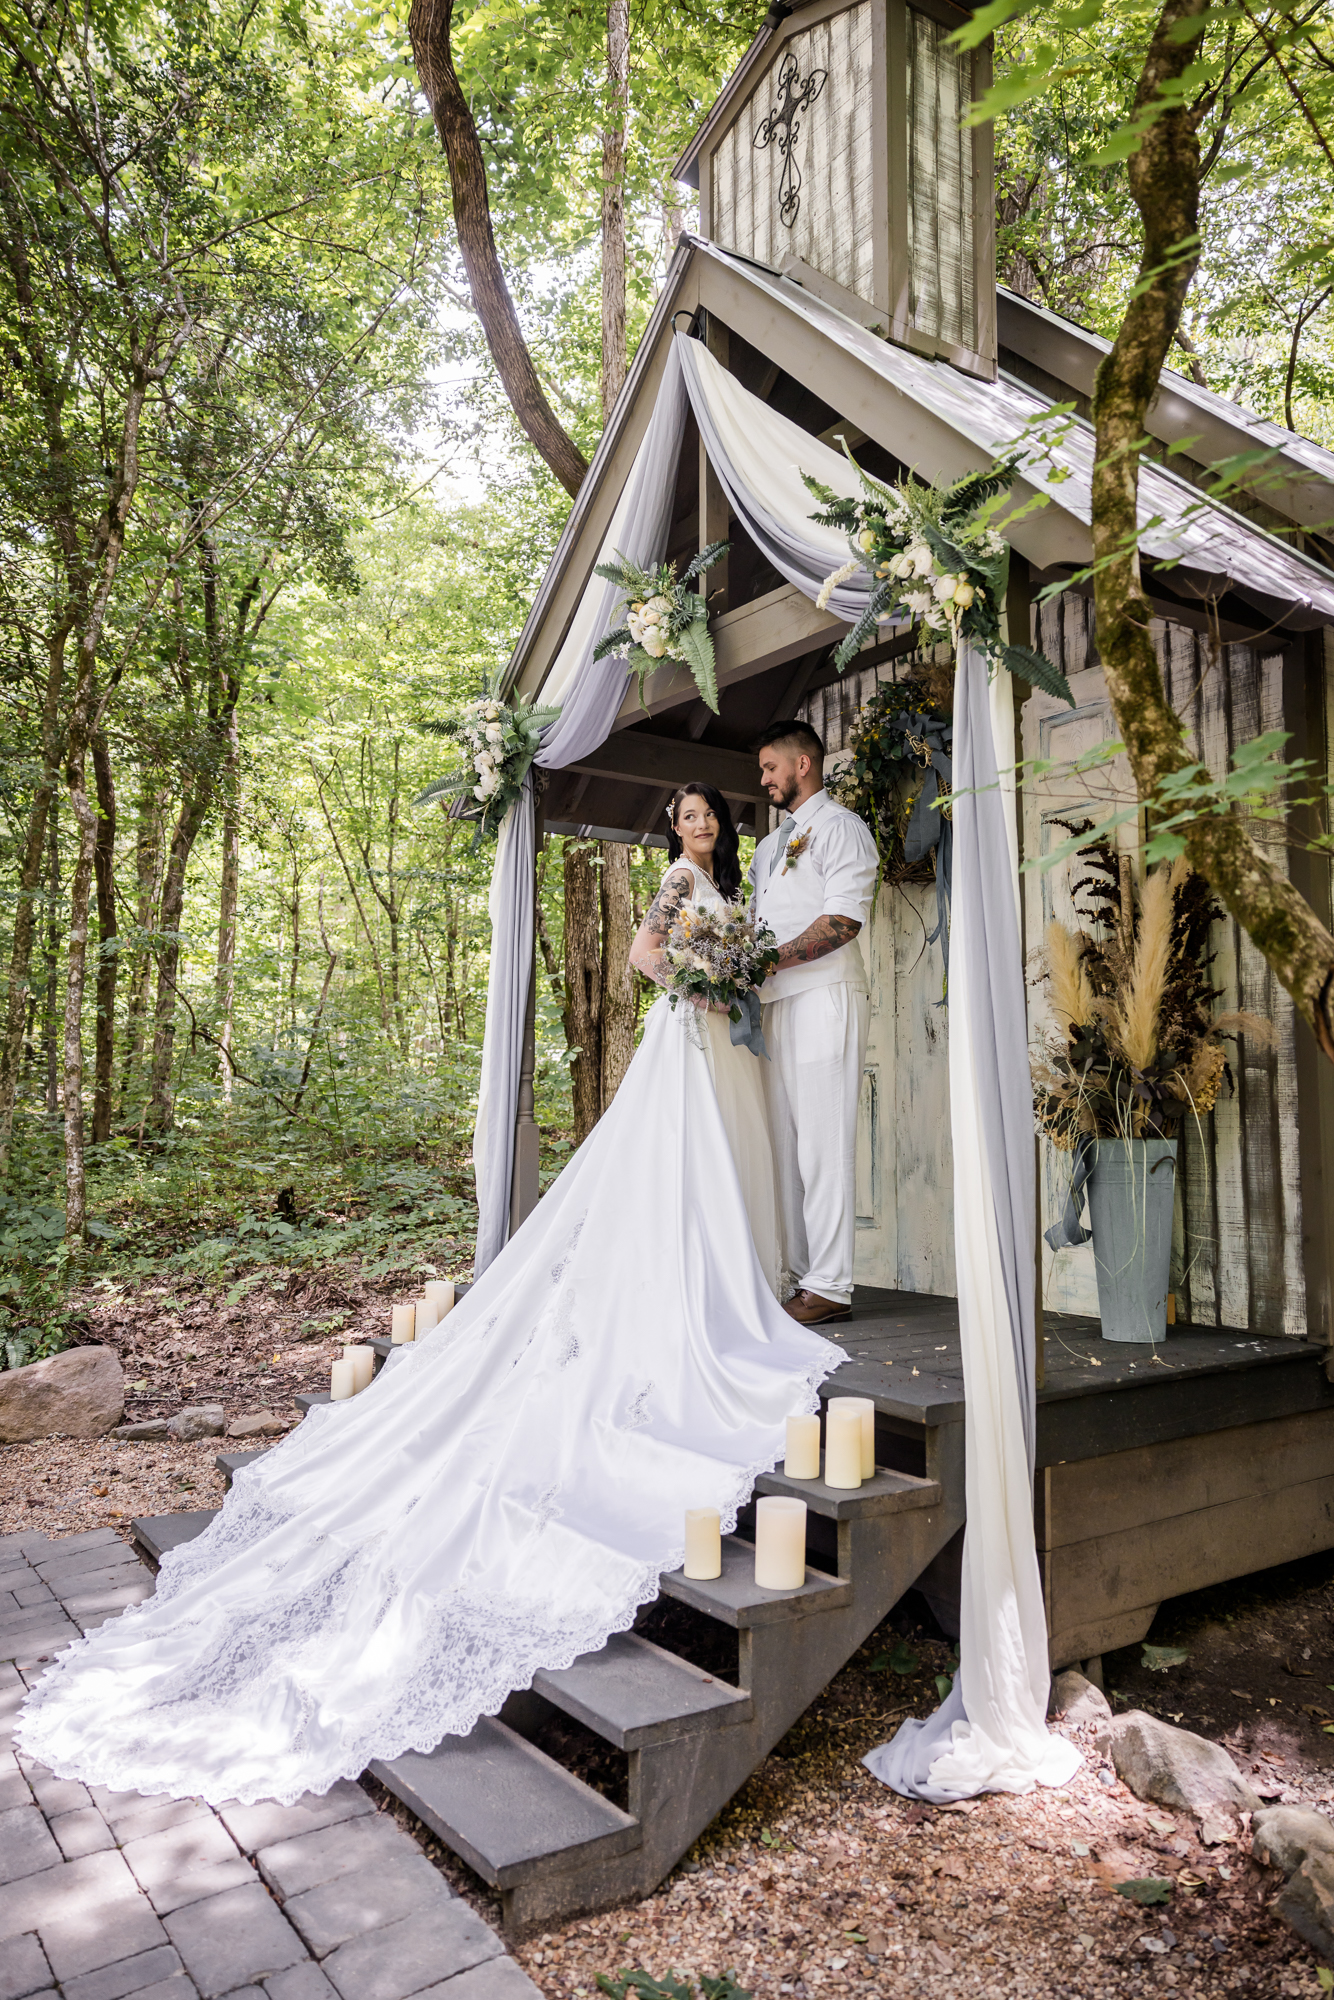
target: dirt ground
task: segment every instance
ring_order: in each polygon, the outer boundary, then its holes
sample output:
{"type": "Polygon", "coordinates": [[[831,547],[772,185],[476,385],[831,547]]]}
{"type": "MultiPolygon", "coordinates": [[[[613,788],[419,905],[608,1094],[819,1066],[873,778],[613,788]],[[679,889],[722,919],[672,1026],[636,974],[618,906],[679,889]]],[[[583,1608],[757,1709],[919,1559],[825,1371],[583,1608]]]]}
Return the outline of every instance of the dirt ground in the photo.
{"type": "MultiPolygon", "coordinates": [[[[658,1891],[640,1903],[562,1925],[519,1946],[519,1959],[549,2000],[596,2000],[596,1976],[641,1967],[660,1978],[730,1973],[761,2000],[905,2000],[908,1996],[1049,1995],[1078,2000],[1166,2000],[1166,1996],[1315,1996],[1324,1989],[1314,1957],[1271,1912],[1281,1878],[1251,1861],[1245,1843],[1204,1849],[1190,1819],[1137,1801],[1083,1737],[1084,1766],[1067,1790],[935,1810],[902,1801],[875,1782],[858,1761],[907,1715],[928,1713],[954,1650],[912,1593],[783,1741],[658,1891]],[[1168,1882],[1168,1903],[1145,1908],[1114,1892],[1129,1877],[1168,1882]]],[[[1107,1694],[1118,1712],[1137,1706],[1225,1743],[1262,1799],[1311,1804],[1334,1816],[1334,1555],[1324,1555],[1164,1605],[1148,1643],[1189,1657],[1155,1669],[1138,1646],[1104,1660],[1107,1694]]],[[[88,1307],[89,1336],[117,1346],[134,1387],[126,1418],[170,1414],[186,1402],[221,1401],[229,1417],[265,1409],[295,1421],[294,1394],[323,1386],[341,1340],[387,1327],[389,1293],[321,1280],[256,1288],[232,1306],[181,1288],[104,1296],[88,1307]]],[[[53,1442],[9,1447],[0,1457],[0,1533],[31,1526],[59,1536],[106,1523],[127,1534],[132,1516],[218,1505],[214,1439],[190,1445],[53,1442]]],[[[624,1761],[574,1739],[555,1745],[613,1797],[624,1784],[624,1761]]],[[[493,1923],[499,1906],[485,1884],[414,1826],[454,1885],[493,1923]]],[[[719,1641],[662,1631],[688,1649],[719,1641]]]]}

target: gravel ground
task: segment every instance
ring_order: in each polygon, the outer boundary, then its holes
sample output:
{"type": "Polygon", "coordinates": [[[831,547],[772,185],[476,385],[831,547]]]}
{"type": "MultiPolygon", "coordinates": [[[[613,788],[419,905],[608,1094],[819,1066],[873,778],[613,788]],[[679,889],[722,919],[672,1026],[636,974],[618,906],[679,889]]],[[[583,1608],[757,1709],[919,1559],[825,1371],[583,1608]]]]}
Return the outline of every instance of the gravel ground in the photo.
{"type": "MultiPolygon", "coordinates": [[[[1084,1738],[1085,1764],[1068,1790],[934,1810],[896,1799],[860,1768],[859,1757],[907,1715],[928,1713],[954,1651],[912,1594],[803,1717],[658,1891],[640,1903],[560,1926],[521,1945],[516,1955],[549,2000],[596,2000],[596,1978],[632,1968],[693,1978],[729,1972],[762,2000],[907,2000],[907,1996],[1048,1995],[1088,2000],[1166,2000],[1166,1996],[1314,1996],[1322,1991],[1315,1958],[1270,1911],[1281,1878],[1250,1861],[1246,1843],[1204,1849],[1189,1818],[1138,1802],[1084,1738]],[[1145,1909],[1114,1893],[1131,1876],[1171,1882],[1167,1906],[1145,1909]]],[[[1138,1646],[1105,1661],[1108,1692],[1116,1708],[1143,1707],[1225,1743],[1261,1797],[1334,1809],[1334,1557],[1320,1556],[1163,1606],[1149,1640],[1189,1654],[1164,1672],[1146,1666],[1138,1646]]],[[[297,1390],[323,1386],[340,1340],[383,1328],[389,1296],[356,1285],[316,1281],[258,1287],[234,1304],[162,1288],[88,1301],[88,1336],[117,1346],[136,1387],[127,1417],[169,1414],[186,1402],[221,1401],[230,1417],[264,1408],[291,1420],[297,1390]]],[[[131,1517],[219,1504],[218,1442],[124,1444],[59,1440],[8,1448],[0,1458],[0,1532],[39,1527],[57,1536],[108,1524],[127,1534],[131,1517]]],[[[624,1761],[565,1733],[549,1746],[612,1797],[624,1790],[624,1761]]],[[[456,1887],[494,1924],[500,1909],[489,1888],[415,1823],[412,1829],[456,1887]]],[[[690,1652],[690,1634],[653,1632],[690,1652]]]]}

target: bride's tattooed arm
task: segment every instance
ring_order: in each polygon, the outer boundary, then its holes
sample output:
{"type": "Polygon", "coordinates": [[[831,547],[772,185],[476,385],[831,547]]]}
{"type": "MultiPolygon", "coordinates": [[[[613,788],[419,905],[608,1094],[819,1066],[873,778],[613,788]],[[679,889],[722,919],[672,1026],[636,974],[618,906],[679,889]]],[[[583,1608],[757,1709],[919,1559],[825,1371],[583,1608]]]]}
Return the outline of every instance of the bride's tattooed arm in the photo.
{"type": "Polygon", "coordinates": [[[779,949],[779,969],[816,961],[855,938],[862,927],[858,920],[840,915],[822,915],[797,937],[781,945],[779,949]]]}
{"type": "Polygon", "coordinates": [[[692,896],[694,885],[689,869],[673,867],[669,870],[640,927],[630,950],[630,964],[658,985],[668,985],[670,976],[664,959],[664,949],[671,926],[682,906],[692,896]]]}

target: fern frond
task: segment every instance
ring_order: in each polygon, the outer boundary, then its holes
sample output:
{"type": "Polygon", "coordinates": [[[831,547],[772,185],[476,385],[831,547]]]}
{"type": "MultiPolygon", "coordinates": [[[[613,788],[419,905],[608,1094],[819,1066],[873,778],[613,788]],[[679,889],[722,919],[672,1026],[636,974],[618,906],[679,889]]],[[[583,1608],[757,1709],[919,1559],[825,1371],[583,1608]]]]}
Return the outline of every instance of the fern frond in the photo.
{"type": "Polygon", "coordinates": [[[1077,705],[1067,679],[1045,656],[1024,645],[1006,645],[1001,648],[1002,662],[1008,671],[1048,694],[1064,701],[1072,708],[1077,705]]]}
{"type": "Polygon", "coordinates": [[[698,554],[685,571],[681,579],[682,584],[687,584],[716,565],[730,549],[730,540],[724,539],[711,544],[698,554]]]}

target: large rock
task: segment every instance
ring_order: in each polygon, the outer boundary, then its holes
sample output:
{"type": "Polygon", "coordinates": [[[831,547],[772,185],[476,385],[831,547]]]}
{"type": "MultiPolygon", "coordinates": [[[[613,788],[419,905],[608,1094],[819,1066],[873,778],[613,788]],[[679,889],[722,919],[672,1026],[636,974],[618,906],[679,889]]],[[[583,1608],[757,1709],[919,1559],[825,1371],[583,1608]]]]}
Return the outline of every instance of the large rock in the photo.
{"type": "Polygon", "coordinates": [[[1223,1747],[1141,1711],[1131,1711],[1107,1724],[1098,1736],[1098,1746],[1109,1754],[1120,1778],[1141,1798],[1150,1799],[1196,1817],[1209,1828],[1205,1838],[1220,1839],[1235,1831],[1241,1813],[1261,1811],[1261,1802],[1223,1747]]]}
{"type": "Polygon", "coordinates": [[[152,1418],[121,1425],[116,1428],[114,1435],[118,1440],[129,1441],[147,1441],[164,1440],[168,1435],[166,1418],[152,1418]]]}
{"type": "Polygon", "coordinates": [[[1056,1675],[1052,1689],[1052,1709],[1070,1727],[1108,1726],[1112,1720],[1112,1711],[1103,1691],[1074,1668],[1056,1675]]]}
{"type": "Polygon", "coordinates": [[[124,1407],[124,1375],[119,1359],[113,1349],[99,1345],[74,1348],[20,1368],[0,1373],[0,1442],[18,1443],[59,1435],[90,1439],[107,1434],[119,1423],[124,1407]]]}
{"type": "Polygon", "coordinates": [[[234,1439],[241,1439],[260,1436],[276,1436],[284,1434],[289,1426],[269,1410],[240,1415],[227,1426],[227,1437],[234,1439]]]}
{"type": "Polygon", "coordinates": [[[186,1407],[167,1420],[166,1437],[179,1442],[188,1442],[222,1435],[225,1427],[225,1414],[222,1405],[186,1407]]]}
{"type": "Polygon", "coordinates": [[[1334,1957],[1334,1861],[1322,1854],[1312,1853],[1293,1874],[1276,1900],[1274,1907],[1285,1921],[1326,1964],[1334,1957]]]}
{"type": "Polygon", "coordinates": [[[1310,1857],[1319,1855],[1329,1868],[1334,1868],[1334,1824],[1322,1814],[1309,1807],[1288,1805],[1269,1808],[1257,1815],[1252,1823],[1252,1848],[1257,1858],[1290,1876],[1310,1857]]]}

